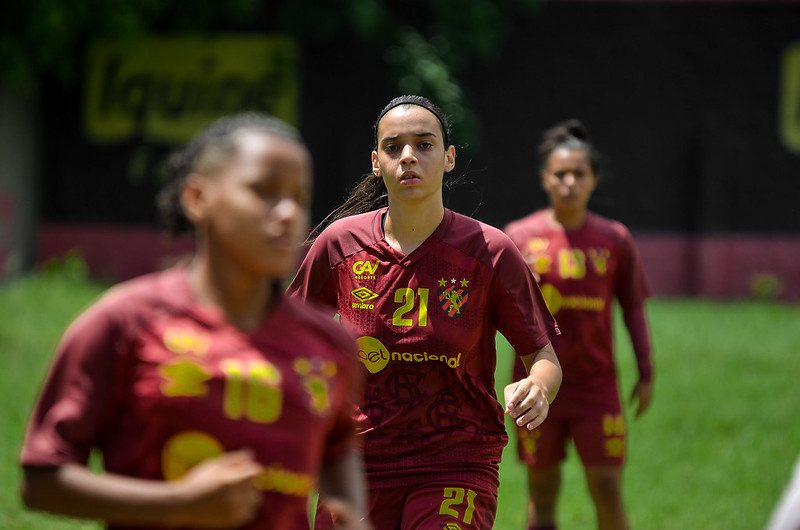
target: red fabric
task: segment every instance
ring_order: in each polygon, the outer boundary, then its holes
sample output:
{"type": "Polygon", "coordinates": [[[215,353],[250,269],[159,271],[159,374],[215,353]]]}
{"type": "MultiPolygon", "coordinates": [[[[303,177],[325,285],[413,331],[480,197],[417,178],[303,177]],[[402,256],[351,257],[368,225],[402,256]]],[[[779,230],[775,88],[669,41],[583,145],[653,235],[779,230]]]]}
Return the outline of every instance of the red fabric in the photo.
{"type": "Polygon", "coordinates": [[[519,459],[532,468],[547,468],[558,465],[565,458],[567,441],[572,440],[584,466],[608,466],[621,467],[624,463],[626,443],[626,429],[620,405],[618,401],[616,407],[591,415],[578,417],[561,415],[557,409],[550,414],[544,423],[532,431],[522,428],[517,428],[517,450],[519,459]]]}
{"type": "MultiPolygon", "coordinates": [[[[546,211],[542,210],[508,225],[506,231],[525,257],[530,267],[539,278],[540,287],[563,333],[552,340],[563,370],[563,383],[554,404],[580,415],[588,409],[605,410],[618,399],[612,340],[612,306],[616,298],[619,302],[628,325],[642,378],[652,377],[650,361],[650,343],[643,308],[644,302],[651,292],[630,234],[622,224],[591,213],[582,227],[572,230],[565,230],[551,221],[546,211]]],[[[516,377],[524,373],[520,363],[515,363],[516,377]]]]}
{"type": "Polygon", "coordinates": [[[175,269],[119,284],[78,318],[65,334],[29,426],[20,461],[26,466],[55,466],[70,462],[85,463],[91,448],[101,449],[108,472],[148,479],[175,479],[193,464],[224,451],[249,448],[268,472],[257,480],[266,498],[259,518],[250,528],[307,529],[306,490],[312,488],[323,460],[331,459],[352,448],[352,389],[359,387],[352,338],[321,312],[281,296],[261,327],[247,334],[230,325],[220,313],[194,303],[183,269],[175,269]]]}
{"type": "Polygon", "coordinates": [[[371,487],[390,487],[414,484],[419,473],[450,469],[478,462],[496,467],[507,439],[500,406],[494,391],[495,335],[499,329],[522,355],[536,352],[548,342],[548,333],[558,331],[519,252],[501,231],[447,209],[439,228],[418,248],[406,257],[390,247],[383,237],[382,219],[385,209],[343,219],[329,226],[313,244],[288,292],[294,296],[333,305],[343,323],[359,334],[361,360],[367,377],[358,430],[364,438],[365,461],[371,487]]]}

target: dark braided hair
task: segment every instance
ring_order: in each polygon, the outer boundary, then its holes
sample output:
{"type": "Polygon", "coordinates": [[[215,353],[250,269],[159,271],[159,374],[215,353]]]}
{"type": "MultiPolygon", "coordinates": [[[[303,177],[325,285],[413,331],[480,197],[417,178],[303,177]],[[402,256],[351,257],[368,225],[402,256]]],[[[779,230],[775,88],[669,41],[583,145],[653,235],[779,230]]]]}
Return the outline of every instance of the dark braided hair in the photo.
{"type": "MultiPolygon", "coordinates": [[[[370,172],[363,176],[361,181],[351,190],[346,200],[332,212],[312,230],[306,243],[310,243],[328,225],[339,219],[363,213],[383,207],[388,204],[387,192],[381,176],[370,172]]],[[[450,143],[450,126],[448,118],[441,109],[425,97],[416,95],[403,95],[394,98],[387,104],[379,114],[373,126],[375,142],[374,149],[378,149],[378,127],[383,117],[391,110],[397,107],[415,105],[430,111],[438,120],[442,130],[444,146],[446,150],[450,143]]]]}
{"type": "Polygon", "coordinates": [[[176,151],[168,158],[165,168],[167,176],[167,182],[157,196],[157,205],[160,219],[170,235],[176,236],[193,230],[193,226],[183,211],[180,198],[185,178],[191,173],[212,171],[226,162],[237,153],[237,139],[240,132],[253,131],[276,136],[303,144],[300,136],[297,130],[283,121],[265,114],[251,112],[223,117],[215,121],[204,130],[192,138],[186,146],[176,151]]]}
{"type": "Polygon", "coordinates": [[[590,166],[594,174],[599,177],[600,171],[600,156],[594,146],[590,143],[587,129],[579,120],[571,119],[557,124],[544,132],[542,136],[542,141],[539,146],[540,164],[541,171],[546,169],[549,156],[552,152],[558,149],[581,150],[587,154],[590,166]]]}

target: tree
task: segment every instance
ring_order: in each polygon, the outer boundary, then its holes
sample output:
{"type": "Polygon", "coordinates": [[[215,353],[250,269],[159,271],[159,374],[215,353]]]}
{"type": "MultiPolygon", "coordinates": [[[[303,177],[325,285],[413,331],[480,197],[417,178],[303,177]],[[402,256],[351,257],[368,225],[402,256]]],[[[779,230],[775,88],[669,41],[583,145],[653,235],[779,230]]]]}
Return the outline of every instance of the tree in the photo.
{"type": "Polygon", "coordinates": [[[49,75],[65,83],[77,82],[81,55],[86,42],[96,38],[131,39],[162,32],[209,32],[243,30],[286,32],[301,41],[335,40],[340,34],[355,34],[366,44],[384,49],[387,64],[399,92],[425,94],[439,104],[458,126],[458,135],[470,146],[476,143],[476,121],[466,96],[457,80],[457,75],[468,61],[487,59],[497,53],[508,35],[510,22],[520,9],[530,12],[538,8],[543,0],[289,0],[281,2],[262,0],[223,0],[196,2],[164,0],[7,0],[0,10],[0,82],[28,92],[49,75]]]}

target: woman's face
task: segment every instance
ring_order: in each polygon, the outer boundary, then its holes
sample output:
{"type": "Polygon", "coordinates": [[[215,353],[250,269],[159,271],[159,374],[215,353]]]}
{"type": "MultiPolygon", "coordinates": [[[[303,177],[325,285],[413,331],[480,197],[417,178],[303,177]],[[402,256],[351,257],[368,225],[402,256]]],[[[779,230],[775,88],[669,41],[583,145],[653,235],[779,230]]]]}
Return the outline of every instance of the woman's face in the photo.
{"type": "Polygon", "coordinates": [[[455,147],[444,145],[443,131],[438,119],[433,113],[422,107],[415,105],[402,105],[389,110],[379,122],[377,129],[377,150],[372,152],[372,165],[374,174],[383,178],[391,202],[418,202],[437,197],[440,202],[443,174],[453,169],[455,162],[455,147]]]}
{"type": "Polygon", "coordinates": [[[552,151],[548,157],[546,167],[540,174],[542,188],[549,196],[551,206],[558,210],[578,212],[585,211],[591,196],[597,184],[597,178],[592,169],[588,155],[583,149],[558,148],[552,151]]]}
{"type": "Polygon", "coordinates": [[[274,278],[283,278],[290,274],[296,264],[296,252],[308,229],[311,175],[309,154],[303,146],[291,140],[257,131],[242,131],[236,139],[237,153],[227,160],[211,176],[199,176],[204,194],[202,215],[197,224],[207,238],[211,257],[233,262],[244,271],[256,275],[274,278]]]}

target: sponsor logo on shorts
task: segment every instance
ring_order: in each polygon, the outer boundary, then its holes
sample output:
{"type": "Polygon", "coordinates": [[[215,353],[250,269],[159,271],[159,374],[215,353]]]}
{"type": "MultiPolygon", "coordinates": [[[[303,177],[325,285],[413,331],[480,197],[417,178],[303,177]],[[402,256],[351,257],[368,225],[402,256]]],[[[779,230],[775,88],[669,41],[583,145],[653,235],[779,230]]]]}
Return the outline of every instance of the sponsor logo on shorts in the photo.
{"type": "Polygon", "coordinates": [[[440,306],[448,316],[455,319],[462,315],[462,311],[468,302],[469,296],[468,288],[470,280],[463,278],[460,280],[453,278],[447,279],[441,277],[438,281],[439,287],[439,298],[440,306]]]}
{"type": "Polygon", "coordinates": [[[454,369],[460,367],[461,352],[451,357],[445,354],[431,354],[427,352],[390,352],[380,340],[370,336],[362,336],[357,339],[359,358],[370,373],[377,373],[383,370],[390,361],[395,362],[409,362],[413,363],[430,362],[438,362],[446,364],[449,367],[454,369]]]}
{"type": "Polygon", "coordinates": [[[555,286],[549,283],[541,284],[541,292],[548,308],[551,314],[555,315],[562,309],[580,310],[598,312],[603,311],[606,303],[603,298],[580,295],[562,295],[555,286]]]}
{"type": "Polygon", "coordinates": [[[370,310],[374,309],[375,305],[368,302],[373,300],[379,296],[379,294],[365,287],[360,287],[350,292],[351,296],[357,300],[357,302],[352,302],[351,307],[355,309],[370,310]]]}
{"type": "Polygon", "coordinates": [[[379,265],[379,260],[373,261],[357,261],[353,263],[352,268],[356,280],[375,280],[379,265]]]}

